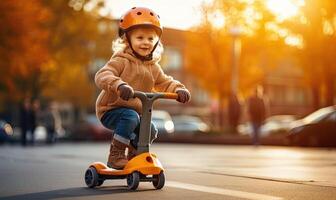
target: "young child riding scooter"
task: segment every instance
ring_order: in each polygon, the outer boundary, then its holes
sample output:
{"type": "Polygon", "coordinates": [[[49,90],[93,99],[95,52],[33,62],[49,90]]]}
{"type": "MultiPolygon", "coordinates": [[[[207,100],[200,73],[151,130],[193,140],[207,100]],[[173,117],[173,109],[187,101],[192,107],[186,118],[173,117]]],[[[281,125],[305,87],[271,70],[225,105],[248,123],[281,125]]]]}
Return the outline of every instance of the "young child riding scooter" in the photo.
{"type": "MultiPolygon", "coordinates": [[[[145,92],[172,92],[178,95],[177,101],[184,103],[190,101],[190,94],[183,84],[169,76],[165,74],[158,63],[160,59],[163,49],[160,39],[162,32],[162,28],[159,17],[155,12],[150,9],[141,7],[134,7],[125,13],[119,23],[119,38],[113,44],[113,54],[111,58],[95,75],[95,84],[102,90],[96,101],[96,112],[97,116],[105,127],[114,131],[107,163],[107,166],[117,169],[122,169],[130,159],[136,156],[136,151],[142,106],[140,100],[136,98],[132,98],[135,90],[145,92]],[[126,156],[125,151],[128,147],[128,155],[126,156]]],[[[157,130],[153,123],[151,125],[151,143],[157,136],[157,130]]]]}

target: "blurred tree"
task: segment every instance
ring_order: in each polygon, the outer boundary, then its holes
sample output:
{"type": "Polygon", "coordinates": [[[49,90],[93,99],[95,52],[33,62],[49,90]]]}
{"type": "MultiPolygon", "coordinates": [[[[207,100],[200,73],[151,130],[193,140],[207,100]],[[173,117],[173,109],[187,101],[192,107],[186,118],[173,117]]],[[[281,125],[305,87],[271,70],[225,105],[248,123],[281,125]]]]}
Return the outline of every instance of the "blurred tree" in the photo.
{"type": "MultiPolygon", "coordinates": [[[[236,37],[241,40],[242,46],[241,56],[239,60],[239,93],[245,95],[248,90],[263,81],[264,73],[267,73],[286,59],[302,67],[308,87],[312,89],[313,105],[315,109],[327,105],[333,105],[336,91],[336,64],[334,60],[336,49],[336,22],[336,2],[328,0],[284,1],[269,0],[265,1],[255,0],[241,0],[237,1],[215,0],[213,2],[204,4],[201,9],[203,21],[199,26],[195,27],[192,33],[187,35],[189,49],[194,50],[196,46],[198,51],[187,51],[187,70],[196,77],[203,87],[207,89],[213,96],[218,98],[219,106],[219,111],[223,111],[224,103],[230,91],[233,65],[232,57],[232,29],[239,30],[236,37]]],[[[223,118],[220,112],[219,116],[221,123],[223,118]]]]}
{"type": "Polygon", "coordinates": [[[111,43],[105,41],[114,36],[111,32],[105,30],[109,25],[106,19],[102,20],[102,16],[107,13],[103,0],[92,0],[88,1],[80,0],[52,0],[14,1],[5,0],[0,2],[0,22],[2,25],[0,28],[0,56],[1,60],[0,67],[0,103],[9,102],[17,102],[25,96],[36,97],[44,97],[61,101],[68,101],[79,107],[83,107],[88,106],[93,107],[94,98],[93,94],[94,86],[89,67],[95,64],[94,59],[101,57],[106,59],[110,56],[111,48],[111,43]],[[99,44],[99,48],[96,48],[96,44],[99,44]],[[100,23],[104,20],[104,24],[100,23]]]}
{"type": "Polygon", "coordinates": [[[302,3],[301,8],[297,15],[291,19],[279,21],[277,22],[278,26],[283,28],[285,31],[290,32],[295,35],[294,40],[289,35],[286,39],[289,43],[297,41],[299,43],[296,54],[300,61],[300,65],[304,72],[305,76],[305,81],[307,85],[311,89],[313,109],[314,110],[324,106],[333,105],[334,101],[336,86],[335,88],[336,65],[333,61],[336,53],[336,37],[336,26],[335,22],[336,16],[336,2],[328,0],[307,0],[302,3]]]}
{"type": "Polygon", "coordinates": [[[42,80],[46,87],[43,92],[44,96],[57,100],[70,102],[76,107],[83,107],[93,105],[93,85],[88,73],[89,69],[89,65],[92,60],[95,53],[95,43],[98,37],[97,18],[88,12],[84,11],[85,1],[61,0],[44,0],[43,2],[45,7],[49,9],[52,14],[52,16],[48,23],[46,28],[51,32],[48,48],[51,56],[51,60],[45,68],[42,80]]]}
{"type": "Polygon", "coordinates": [[[266,27],[267,22],[273,20],[272,15],[268,12],[260,1],[236,1],[216,0],[209,4],[203,4],[201,11],[203,20],[201,24],[193,29],[193,32],[187,34],[188,41],[187,48],[191,50],[186,52],[187,58],[186,69],[195,76],[202,86],[218,99],[219,105],[218,109],[219,127],[223,129],[223,113],[227,98],[231,91],[231,85],[233,76],[232,71],[234,59],[232,55],[234,51],[232,45],[234,39],[242,42],[241,56],[239,60],[239,93],[245,94],[263,80],[264,71],[272,65],[271,63],[276,59],[275,55],[270,59],[272,53],[279,55],[279,49],[273,48],[278,45],[277,41],[273,41],[267,40],[266,27]]]}
{"type": "Polygon", "coordinates": [[[25,96],[37,96],[40,92],[40,86],[39,77],[42,75],[43,65],[47,63],[49,58],[47,47],[48,31],[43,27],[50,16],[48,10],[43,7],[39,0],[26,1],[4,0],[0,2],[0,46],[0,72],[1,76],[0,81],[0,103],[17,102],[25,96]]]}
{"type": "Polygon", "coordinates": [[[105,7],[105,0],[43,0],[44,4],[53,14],[47,28],[52,33],[49,42],[49,49],[52,59],[45,71],[44,75],[42,79],[47,86],[44,92],[44,96],[61,101],[67,101],[72,103],[76,109],[84,108],[89,108],[90,111],[94,110],[94,105],[95,97],[94,93],[95,89],[93,76],[96,71],[111,55],[112,40],[115,36],[117,31],[111,24],[113,24],[109,16],[111,13],[108,7],[105,7]]]}
{"type": "Polygon", "coordinates": [[[319,107],[334,105],[335,90],[336,64],[334,61],[336,54],[336,2],[328,0],[306,0],[305,6],[303,8],[303,13],[301,23],[290,26],[302,36],[304,41],[304,48],[302,49],[301,56],[302,65],[308,81],[311,87],[313,96],[313,105],[314,109],[321,108],[319,107]],[[324,104],[321,98],[321,93],[324,97],[324,104]]]}

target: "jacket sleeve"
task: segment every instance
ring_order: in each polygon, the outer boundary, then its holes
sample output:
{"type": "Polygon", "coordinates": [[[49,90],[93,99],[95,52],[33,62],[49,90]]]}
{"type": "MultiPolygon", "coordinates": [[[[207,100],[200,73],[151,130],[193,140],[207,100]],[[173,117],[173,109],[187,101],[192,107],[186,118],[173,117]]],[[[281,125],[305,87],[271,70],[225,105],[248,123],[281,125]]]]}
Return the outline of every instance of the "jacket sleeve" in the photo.
{"type": "Polygon", "coordinates": [[[174,93],[178,90],[181,89],[185,89],[185,86],[178,81],[173,79],[172,77],[165,74],[159,65],[155,65],[156,74],[155,79],[154,88],[156,91],[165,92],[170,92],[174,93]]]}
{"type": "Polygon", "coordinates": [[[121,60],[119,60],[115,58],[111,58],[105,65],[105,66],[100,69],[95,75],[95,82],[98,88],[109,92],[117,92],[118,85],[125,84],[125,82],[121,80],[120,75],[124,69],[124,65],[121,60]]]}

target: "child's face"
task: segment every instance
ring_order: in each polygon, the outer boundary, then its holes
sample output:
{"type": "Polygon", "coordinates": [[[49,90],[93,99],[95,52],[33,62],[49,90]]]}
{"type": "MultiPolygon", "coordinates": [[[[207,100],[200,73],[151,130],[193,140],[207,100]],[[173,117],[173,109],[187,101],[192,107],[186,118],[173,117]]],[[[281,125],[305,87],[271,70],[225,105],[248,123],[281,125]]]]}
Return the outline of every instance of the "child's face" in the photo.
{"type": "Polygon", "coordinates": [[[154,46],[158,40],[158,38],[157,34],[155,30],[151,28],[136,28],[130,32],[130,39],[132,46],[134,50],[135,51],[142,56],[146,56],[150,54],[153,49],[154,46]]]}

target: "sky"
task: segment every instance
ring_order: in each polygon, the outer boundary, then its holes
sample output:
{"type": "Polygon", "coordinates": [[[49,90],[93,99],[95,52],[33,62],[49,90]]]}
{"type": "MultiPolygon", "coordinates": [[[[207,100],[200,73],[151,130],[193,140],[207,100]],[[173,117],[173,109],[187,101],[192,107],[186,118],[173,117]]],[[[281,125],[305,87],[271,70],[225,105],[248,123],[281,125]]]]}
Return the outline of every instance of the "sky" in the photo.
{"type": "Polygon", "coordinates": [[[173,28],[185,30],[196,24],[200,21],[200,14],[198,11],[200,6],[202,2],[209,2],[209,0],[105,0],[114,18],[120,18],[122,14],[133,7],[147,7],[151,9],[157,13],[161,17],[162,21],[162,25],[165,27],[173,28]]]}
{"type": "MultiPolygon", "coordinates": [[[[152,9],[160,16],[163,27],[175,28],[176,29],[186,30],[200,23],[201,19],[200,7],[204,3],[209,4],[214,0],[104,0],[107,6],[99,13],[106,16],[112,14],[112,18],[118,19],[127,11],[133,7],[147,7],[152,9]]],[[[290,18],[299,14],[299,9],[305,4],[305,0],[265,0],[267,8],[276,16],[278,21],[282,21],[286,19],[290,18]]],[[[302,47],[302,37],[286,34],[282,36],[287,44],[302,47]]],[[[212,20],[215,26],[221,27],[225,21],[219,14],[212,20]]],[[[274,30],[279,32],[279,35],[281,30],[274,30]]]]}

